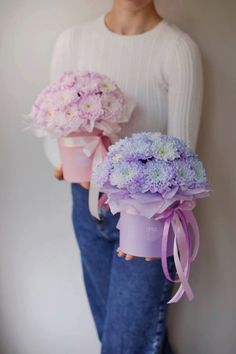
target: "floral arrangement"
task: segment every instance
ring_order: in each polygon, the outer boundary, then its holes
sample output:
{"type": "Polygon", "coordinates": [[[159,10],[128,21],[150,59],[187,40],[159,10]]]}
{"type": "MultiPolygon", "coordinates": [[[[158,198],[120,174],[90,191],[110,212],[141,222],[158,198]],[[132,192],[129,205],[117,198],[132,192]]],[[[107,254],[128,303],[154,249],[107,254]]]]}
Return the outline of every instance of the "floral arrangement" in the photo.
{"type": "Polygon", "coordinates": [[[104,135],[108,136],[119,132],[120,128],[119,124],[128,121],[131,115],[134,106],[132,101],[128,99],[113,80],[106,76],[95,72],[82,71],[80,72],[64,72],[62,76],[43,90],[37,98],[28,117],[30,121],[30,127],[35,131],[38,136],[48,135],[56,138],[69,135],[71,133],[77,131],[92,132],[94,128],[101,130],[104,135]]]}
{"type": "Polygon", "coordinates": [[[109,184],[119,189],[125,190],[131,194],[148,192],[157,193],[163,197],[172,196],[179,193],[184,194],[189,194],[196,193],[204,188],[207,188],[208,183],[205,170],[201,161],[199,161],[197,156],[187,145],[183,140],[157,132],[153,133],[149,132],[138,133],[120,140],[109,147],[107,156],[103,162],[94,172],[94,180],[101,188],[109,184]]]}
{"type": "MultiPolygon", "coordinates": [[[[117,140],[117,134],[120,130],[120,124],[126,122],[130,119],[134,106],[133,100],[125,96],[114,80],[102,74],[96,72],[84,71],[73,72],[71,71],[62,73],[59,79],[47,86],[38,96],[33,105],[31,112],[25,118],[29,124],[26,129],[32,129],[38,137],[42,136],[46,136],[57,139],[62,163],[64,181],[79,183],[91,180],[91,174],[94,169],[104,158],[107,152],[107,148],[113,141],[117,140]]],[[[89,197],[89,205],[90,211],[95,217],[99,218],[97,204],[99,192],[97,188],[91,182],[89,197]]]]}
{"type": "Polygon", "coordinates": [[[197,222],[192,211],[196,204],[196,199],[205,197],[209,194],[208,181],[204,167],[197,155],[183,140],[156,132],[144,132],[134,134],[119,141],[108,148],[108,152],[104,160],[93,172],[92,179],[107,196],[107,201],[103,197],[103,202],[108,204],[113,214],[120,212],[120,217],[117,227],[120,231],[120,249],[127,254],[144,257],[160,257],[164,274],[168,280],[180,283],[180,287],[169,303],[177,302],[185,292],[190,301],[194,296],[188,281],[191,263],[197,257],[200,236],[197,222]],[[167,257],[173,255],[177,273],[176,278],[172,279],[168,269],[167,257]],[[191,226],[193,233],[191,234],[189,226],[191,226]]]}

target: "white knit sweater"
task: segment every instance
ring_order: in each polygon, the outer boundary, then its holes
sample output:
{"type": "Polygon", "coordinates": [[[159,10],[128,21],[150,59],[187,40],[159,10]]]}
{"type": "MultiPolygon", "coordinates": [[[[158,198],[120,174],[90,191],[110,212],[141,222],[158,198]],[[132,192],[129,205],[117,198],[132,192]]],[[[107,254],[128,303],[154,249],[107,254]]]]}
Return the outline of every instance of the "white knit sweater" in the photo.
{"type": "MultiPolygon", "coordinates": [[[[50,81],[56,80],[65,70],[84,70],[95,71],[107,75],[116,81],[123,92],[135,100],[136,106],[130,122],[123,124],[120,137],[129,135],[133,132],[150,131],[158,131],[185,139],[195,151],[200,122],[203,87],[203,81],[201,57],[197,44],[187,34],[174,25],[163,20],[154,28],[141,34],[133,35],[123,35],[112,32],[104,23],[104,14],[94,20],[71,27],[63,31],[58,37],[54,46],[50,70],[50,81]]],[[[45,151],[50,161],[55,165],[60,164],[60,159],[56,140],[47,138],[45,142],[45,151]]]]}

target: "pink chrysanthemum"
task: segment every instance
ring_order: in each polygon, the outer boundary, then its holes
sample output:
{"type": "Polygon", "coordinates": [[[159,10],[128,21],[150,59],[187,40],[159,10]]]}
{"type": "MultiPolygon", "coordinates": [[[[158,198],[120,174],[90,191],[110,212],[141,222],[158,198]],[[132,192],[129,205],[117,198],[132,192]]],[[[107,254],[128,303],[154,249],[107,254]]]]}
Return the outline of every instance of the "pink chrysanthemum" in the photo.
{"type": "Polygon", "coordinates": [[[110,135],[119,131],[119,124],[129,120],[133,110],[134,104],[130,99],[126,98],[115,82],[108,77],[95,72],[82,71],[80,72],[65,72],[60,76],[58,80],[52,83],[42,91],[35,101],[28,117],[32,129],[53,137],[57,137],[66,136],[72,132],[79,131],[91,131],[95,128],[102,130],[104,135],[110,135]]]}

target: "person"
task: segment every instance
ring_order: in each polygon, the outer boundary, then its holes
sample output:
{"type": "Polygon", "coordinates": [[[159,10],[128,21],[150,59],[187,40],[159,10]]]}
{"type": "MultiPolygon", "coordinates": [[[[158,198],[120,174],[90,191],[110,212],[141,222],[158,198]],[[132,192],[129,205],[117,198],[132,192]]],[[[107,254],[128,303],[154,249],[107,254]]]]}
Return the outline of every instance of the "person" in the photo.
{"type": "MultiPolygon", "coordinates": [[[[160,16],[152,0],[114,0],[110,11],[92,20],[65,29],[58,37],[55,43],[51,63],[50,80],[54,80],[67,70],[94,71],[105,74],[116,81],[125,94],[134,98],[136,105],[130,122],[123,124],[120,137],[129,136],[132,132],[149,131],[157,131],[183,138],[195,151],[200,122],[203,88],[203,78],[201,56],[198,46],[190,36],[175,25],[168,22],[160,16]]],[[[163,273],[160,259],[140,258],[125,254],[118,249],[119,235],[116,225],[119,218],[118,214],[112,215],[110,211],[100,211],[101,220],[95,219],[90,213],[88,207],[88,193],[89,183],[71,183],[72,203],[72,220],[80,251],[85,287],[101,345],[101,354],[173,354],[168,338],[166,321],[168,309],[167,303],[172,294],[172,284],[166,280],[163,273]]],[[[55,171],[56,178],[63,181],[63,172],[56,142],[49,138],[45,139],[45,150],[49,159],[53,157],[58,165],[55,171]]],[[[170,271],[173,276],[175,272],[173,257],[168,257],[170,271]]]]}

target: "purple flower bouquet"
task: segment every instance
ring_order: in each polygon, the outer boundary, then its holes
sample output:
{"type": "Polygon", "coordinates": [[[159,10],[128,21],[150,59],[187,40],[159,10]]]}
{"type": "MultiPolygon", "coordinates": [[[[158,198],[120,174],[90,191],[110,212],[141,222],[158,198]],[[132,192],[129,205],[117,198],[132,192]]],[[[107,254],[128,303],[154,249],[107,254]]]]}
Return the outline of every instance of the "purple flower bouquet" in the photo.
{"type": "MultiPolygon", "coordinates": [[[[64,179],[70,182],[81,182],[90,181],[92,172],[98,163],[102,161],[106,154],[107,149],[111,142],[118,140],[116,135],[120,130],[120,124],[126,122],[130,119],[134,106],[133,102],[130,98],[126,97],[114,81],[108,77],[95,72],[82,71],[80,72],[64,72],[62,76],[43,90],[39,95],[34,103],[31,111],[27,118],[29,122],[29,127],[35,132],[37,136],[49,136],[54,138],[58,138],[59,147],[62,163],[64,179]]],[[[89,200],[93,205],[91,212],[97,216],[94,193],[93,194],[93,201],[89,200]]]]}
{"type": "Polygon", "coordinates": [[[191,262],[195,259],[199,246],[199,231],[197,222],[192,211],[196,204],[196,199],[206,197],[209,193],[207,177],[202,163],[191,149],[183,140],[159,133],[144,132],[135,134],[130,137],[122,139],[109,147],[107,155],[103,162],[97,166],[93,174],[92,179],[108,197],[107,201],[113,214],[120,212],[120,218],[117,226],[120,230],[120,247],[123,252],[136,256],[147,257],[160,257],[165,276],[171,281],[180,283],[180,287],[170,302],[177,302],[185,291],[190,301],[194,297],[188,281],[191,262]],[[169,273],[167,265],[167,257],[173,254],[177,273],[176,279],[172,279],[169,273]]]}

